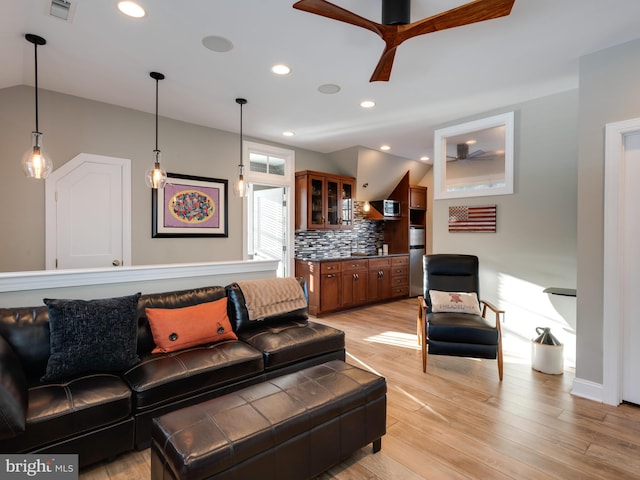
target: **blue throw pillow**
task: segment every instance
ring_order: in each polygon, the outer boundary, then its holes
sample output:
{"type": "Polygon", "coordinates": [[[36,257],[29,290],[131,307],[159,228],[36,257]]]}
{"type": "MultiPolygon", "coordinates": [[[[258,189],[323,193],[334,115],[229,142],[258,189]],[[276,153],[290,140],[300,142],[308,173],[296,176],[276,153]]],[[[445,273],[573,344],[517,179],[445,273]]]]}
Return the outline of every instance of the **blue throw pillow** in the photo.
{"type": "Polygon", "coordinates": [[[124,370],[139,362],[137,351],[137,307],[140,293],[130,296],[103,299],[87,300],[43,299],[48,307],[50,330],[50,355],[42,381],[49,381],[93,371],[108,371],[115,372],[124,370]]]}

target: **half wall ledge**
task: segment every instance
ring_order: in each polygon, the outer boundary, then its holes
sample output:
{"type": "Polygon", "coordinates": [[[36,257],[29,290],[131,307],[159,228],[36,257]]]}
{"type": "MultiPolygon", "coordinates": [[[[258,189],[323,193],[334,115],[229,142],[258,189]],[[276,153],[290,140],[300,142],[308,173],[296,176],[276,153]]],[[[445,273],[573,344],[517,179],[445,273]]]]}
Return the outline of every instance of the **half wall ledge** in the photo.
{"type": "Polygon", "coordinates": [[[137,292],[148,293],[215,285],[224,285],[242,279],[275,278],[279,260],[248,260],[246,261],[235,261],[135,266],[112,268],[61,270],[50,270],[0,273],[0,307],[13,307],[39,305],[44,297],[87,299],[131,294],[137,292]]]}

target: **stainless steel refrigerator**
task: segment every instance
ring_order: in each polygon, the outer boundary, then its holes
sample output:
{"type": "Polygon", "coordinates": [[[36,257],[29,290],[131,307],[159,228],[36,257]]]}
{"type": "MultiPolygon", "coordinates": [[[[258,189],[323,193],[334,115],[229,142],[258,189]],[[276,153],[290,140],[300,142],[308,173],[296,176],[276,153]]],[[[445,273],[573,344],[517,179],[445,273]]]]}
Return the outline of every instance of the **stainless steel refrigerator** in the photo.
{"type": "Polygon", "coordinates": [[[423,294],[423,257],[425,253],[425,229],[421,227],[410,227],[409,241],[410,259],[410,296],[417,296],[423,294]]]}

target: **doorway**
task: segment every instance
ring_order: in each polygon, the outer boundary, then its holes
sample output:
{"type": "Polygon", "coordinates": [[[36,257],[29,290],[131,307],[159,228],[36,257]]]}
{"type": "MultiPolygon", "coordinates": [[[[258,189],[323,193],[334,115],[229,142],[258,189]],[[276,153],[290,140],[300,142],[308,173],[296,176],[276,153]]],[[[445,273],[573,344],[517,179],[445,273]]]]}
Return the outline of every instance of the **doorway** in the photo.
{"type": "Polygon", "coordinates": [[[295,152],[277,147],[246,141],[243,144],[243,158],[249,168],[245,172],[248,188],[248,197],[244,203],[245,232],[243,258],[248,259],[280,259],[277,271],[277,277],[293,276],[294,272],[294,240],[293,233],[294,203],[291,199],[294,184],[295,152]]]}
{"type": "Polygon", "coordinates": [[[637,183],[640,179],[640,118],[606,125],[605,166],[604,250],[603,332],[604,336],[603,361],[603,402],[616,406],[623,401],[640,404],[640,370],[636,367],[640,362],[640,352],[636,347],[640,341],[640,315],[637,311],[634,300],[640,285],[640,256],[636,248],[640,234],[640,220],[636,212],[640,199],[637,183]]]}
{"type": "Polygon", "coordinates": [[[284,277],[290,273],[287,258],[287,236],[287,188],[280,186],[275,186],[249,183],[248,201],[250,205],[248,211],[249,215],[248,224],[249,229],[248,240],[249,259],[276,259],[280,260],[277,271],[277,277],[284,277]]]}

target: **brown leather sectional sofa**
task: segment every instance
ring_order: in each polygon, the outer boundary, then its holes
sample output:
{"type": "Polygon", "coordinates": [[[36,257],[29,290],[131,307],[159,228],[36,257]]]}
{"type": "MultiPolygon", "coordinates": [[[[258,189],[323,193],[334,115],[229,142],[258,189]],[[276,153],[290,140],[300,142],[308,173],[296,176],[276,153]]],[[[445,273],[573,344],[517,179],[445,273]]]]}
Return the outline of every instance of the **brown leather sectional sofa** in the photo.
{"type": "MultiPolygon", "coordinates": [[[[152,419],[168,412],[204,401],[277,376],[336,359],[345,360],[344,332],[308,320],[305,308],[250,322],[242,290],[237,284],[141,295],[137,305],[137,354],[141,361],[123,371],[104,371],[88,372],[52,381],[42,381],[50,354],[49,310],[45,305],[26,308],[0,308],[0,453],[77,453],[81,467],[110,458],[128,450],[146,448],[150,445],[152,419]],[[218,300],[227,296],[227,313],[238,339],[197,346],[169,353],[151,353],[155,344],[144,308],[179,308],[218,300]]],[[[300,280],[304,293],[308,297],[304,281],[300,280]]]]}

